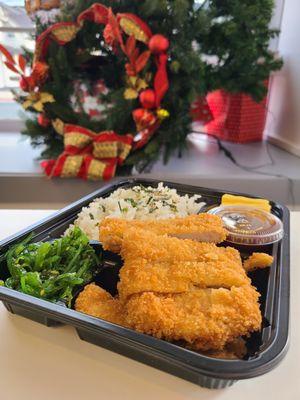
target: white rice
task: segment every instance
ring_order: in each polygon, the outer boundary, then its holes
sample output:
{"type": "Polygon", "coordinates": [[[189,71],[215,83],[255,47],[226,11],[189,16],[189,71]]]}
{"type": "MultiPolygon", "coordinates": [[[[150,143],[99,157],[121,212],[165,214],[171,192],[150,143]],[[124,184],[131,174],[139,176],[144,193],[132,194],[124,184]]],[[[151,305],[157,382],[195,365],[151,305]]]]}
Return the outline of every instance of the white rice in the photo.
{"type": "MultiPolygon", "coordinates": [[[[205,204],[204,202],[199,202],[201,195],[194,195],[190,197],[188,195],[180,196],[175,189],[171,189],[161,183],[159,183],[157,188],[138,186],[128,189],[118,189],[112,193],[109,197],[102,198],[98,198],[82,209],[74,223],[84,231],[91,240],[98,240],[98,227],[102,220],[107,217],[113,217],[131,220],[136,219],[140,220],[163,219],[178,217],[184,217],[191,214],[198,214],[205,204]]],[[[72,229],[72,224],[68,229],[72,229]]]]}

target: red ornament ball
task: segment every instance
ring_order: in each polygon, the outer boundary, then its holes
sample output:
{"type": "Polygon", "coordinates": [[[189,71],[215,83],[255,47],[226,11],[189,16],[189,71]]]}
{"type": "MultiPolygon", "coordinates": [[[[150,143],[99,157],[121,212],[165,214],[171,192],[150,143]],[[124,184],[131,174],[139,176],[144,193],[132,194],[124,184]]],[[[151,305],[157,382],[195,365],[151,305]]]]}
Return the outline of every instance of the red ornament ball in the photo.
{"type": "Polygon", "coordinates": [[[149,45],[148,43],[149,48],[152,53],[157,54],[165,52],[168,49],[169,45],[169,40],[164,36],[160,34],[155,34],[157,35],[153,35],[149,41],[149,45]]]}
{"type": "Polygon", "coordinates": [[[26,78],[22,76],[19,82],[19,87],[20,85],[21,90],[26,91],[24,92],[28,91],[29,87],[28,82],[26,78]]]}
{"type": "Polygon", "coordinates": [[[138,108],[140,109],[135,109],[132,114],[133,114],[133,118],[137,126],[138,130],[144,129],[149,127],[155,123],[156,119],[155,115],[150,111],[142,108],[138,108]]]}
{"type": "Polygon", "coordinates": [[[150,109],[155,107],[156,103],[156,96],[154,90],[150,89],[145,89],[147,90],[142,91],[139,96],[140,102],[143,108],[150,109]]]}
{"type": "Polygon", "coordinates": [[[46,117],[45,114],[39,114],[37,120],[39,125],[46,128],[47,127],[49,126],[50,122],[49,118],[46,117]]]}
{"type": "Polygon", "coordinates": [[[138,108],[140,109],[135,109],[132,114],[133,114],[133,117],[136,122],[139,122],[144,116],[147,111],[142,108],[138,108]]]}

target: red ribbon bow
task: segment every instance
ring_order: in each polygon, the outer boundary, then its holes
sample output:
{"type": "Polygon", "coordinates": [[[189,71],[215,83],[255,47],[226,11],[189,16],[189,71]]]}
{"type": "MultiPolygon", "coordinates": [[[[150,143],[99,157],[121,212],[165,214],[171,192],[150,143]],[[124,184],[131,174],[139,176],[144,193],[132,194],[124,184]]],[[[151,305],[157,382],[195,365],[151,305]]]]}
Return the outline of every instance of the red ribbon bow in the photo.
{"type": "Polygon", "coordinates": [[[50,160],[42,162],[42,166],[48,177],[79,177],[85,179],[89,179],[96,180],[100,179],[107,180],[111,179],[115,173],[116,166],[121,164],[130,152],[133,139],[131,135],[118,135],[112,131],[105,131],[98,134],[87,129],[76,125],[66,124],[64,127],[64,144],[65,148],[63,153],[55,160],[50,160]]]}

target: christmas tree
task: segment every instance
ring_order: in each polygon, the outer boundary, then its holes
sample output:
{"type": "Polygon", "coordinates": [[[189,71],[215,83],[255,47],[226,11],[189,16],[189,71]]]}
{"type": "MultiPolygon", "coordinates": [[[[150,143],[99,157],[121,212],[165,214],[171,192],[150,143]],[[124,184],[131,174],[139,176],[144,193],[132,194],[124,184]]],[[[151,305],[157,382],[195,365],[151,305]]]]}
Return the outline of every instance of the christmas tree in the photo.
{"type": "MultiPolygon", "coordinates": [[[[191,119],[190,106],[197,95],[204,95],[213,90],[222,88],[231,92],[244,92],[259,100],[265,95],[266,89],[264,83],[271,71],[281,68],[281,64],[268,49],[269,40],[279,32],[269,29],[273,6],[273,0],[204,0],[200,1],[184,0],[120,0],[116,1],[104,0],[100,4],[112,8],[115,15],[126,13],[134,14],[147,23],[153,33],[158,33],[170,43],[167,68],[169,87],[163,99],[163,107],[168,117],[162,120],[157,130],[142,147],[131,151],[122,168],[117,171],[129,173],[133,165],[141,170],[158,158],[162,152],[165,162],[174,151],[179,155],[185,146],[185,139],[190,130],[191,119]]],[[[54,99],[44,102],[42,111],[28,107],[36,116],[27,120],[24,134],[30,136],[32,144],[35,146],[46,145],[41,158],[55,158],[64,150],[63,137],[51,121],[59,121],[84,127],[96,132],[112,130],[122,135],[135,130],[131,111],[137,107],[137,99],[124,96],[124,57],[108,49],[104,42],[103,29],[94,21],[86,20],[74,40],[63,46],[54,42],[50,43],[45,61],[51,72],[46,80],[42,79],[43,71],[37,71],[37,75],[41,77],[42,89],[54,99]],[[97,97],[102,107],[102,112],[97,117],[92,117],[87,111],[85,105],[87,98],[97,97]],[[95,90],[95,84],[102,86],[102,90],[95,90]]],[[[56,20],[60,22],[76,22],[79,15],[96,2],[87,0],[64,1],[56,20]]],[[[155,63],[150,61],[142,81],[147,81],[146,77],[155,75],[155,63]]],[[[37,19],[37,38],[46,28],[45,21],[37,19]]],[[[24,104],[24,94],[15,93],[17,100],[24,104]]],[[[130,85],[139,94],[146,87],[130,85]]],[[[23,80],[23,89],[28,90],[23,80]]]]}
{"type": "Polygon", "coordinates": [[[201,30],[197,35],[197,41],[200,45],[200,52],[206,61],[204,74],[207,92],[219,89],[223,89],[231,93],[243,93],[251,95],[255,101],[260,101],[266,94],[265,82],[269,77],[271,72],[282,68],[282,60],[275,57],[269,49],[270,40],[278,35],[279,31],[269,27],[274,7],[274,0],[210,0],[206,2],[205,19],[209,25],[206,30],[201,30]]]}

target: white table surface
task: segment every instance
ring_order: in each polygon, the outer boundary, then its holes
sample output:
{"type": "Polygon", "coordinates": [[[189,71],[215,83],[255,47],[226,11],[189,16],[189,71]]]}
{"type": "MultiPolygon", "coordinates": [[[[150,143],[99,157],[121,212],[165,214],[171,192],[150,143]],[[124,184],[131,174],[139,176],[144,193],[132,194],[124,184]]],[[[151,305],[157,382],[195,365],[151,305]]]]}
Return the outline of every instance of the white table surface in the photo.
{"type": "MultiPolygon", "coordinates": [[[[80,340],[72,327],[48,328],[32,321],[10,314],[0,303],[0,400],[87,400],[97,399],[110,400],[188,400],[192,399],[211,400],[300,400],[300,292],[299,288],[300,280],[298,261],[300,257],[299,235],[300,231],[300,213],[291,213],[291,251],[292,255],[291,270],[291,293],[291,339],[289,352],[280,365],[273,371],[261,377],[244,381],[240,381],[230,388],[223,390],[210,390],[201,388],[193,384],[109,351],[80,340]]],[[[52,211],[46,210],[0,210],[0,239],[48,215],[52,211]]]]}

